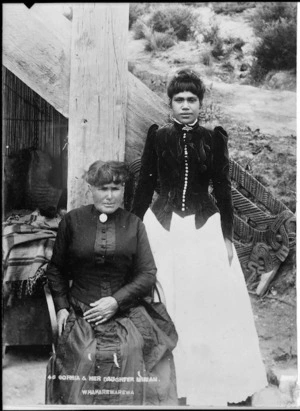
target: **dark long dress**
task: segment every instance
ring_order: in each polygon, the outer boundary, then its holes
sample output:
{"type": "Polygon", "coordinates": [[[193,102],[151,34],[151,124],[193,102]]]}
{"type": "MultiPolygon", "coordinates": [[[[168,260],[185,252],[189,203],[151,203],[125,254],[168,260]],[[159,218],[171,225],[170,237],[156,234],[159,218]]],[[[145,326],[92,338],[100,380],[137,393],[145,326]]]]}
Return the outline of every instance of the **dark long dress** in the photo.
{"type": "Polygon", "coordinates": [[[141,220],[132,214],[120,208],[103,223],[99,221],[99,213],[92,204],[73,210],[66,214],[60,225],[51,261],[48,266],[47,275],[57,311],[62,308],[67,308],[70,312],[65,329],[58,341],[56,352],[49,361],[46,380],[46,404],[166,405],[177,405],[176,380],[172,352],[177,342],[177,334],[173,324],[163,304],[152,302],[151,291],[156,279],[156,269],[144,225],[141,220]],[[119,308],[116,314],[107,322],[95,326],[83,319],[83,313],[90,308],[89,304],[105,296],[112,296],[117,300],[119,308]],[[74,280],[69,290],[69,279],[74,280]]]}

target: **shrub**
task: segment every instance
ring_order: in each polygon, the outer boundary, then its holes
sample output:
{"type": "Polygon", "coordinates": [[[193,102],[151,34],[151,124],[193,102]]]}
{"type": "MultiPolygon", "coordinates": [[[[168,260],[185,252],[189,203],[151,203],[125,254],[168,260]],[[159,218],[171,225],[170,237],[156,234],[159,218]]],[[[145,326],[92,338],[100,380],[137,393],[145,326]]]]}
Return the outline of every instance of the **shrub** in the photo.
{"type": "Polygon", "coordinates": [[[148,3],[130,3],[129,10],[129,28],[130,30],[133,25],[140,17],[148,12],[149,12],[150,6],[150,4],[148,3]]]}
{"type": "Polygon", "coordinates": [[[251,82],[253,85],[257,85],[261,84],[264,80],[267,74],[267,71],[260,66],[256,60],[255,60],[252,65],[250,71],[251,82]]]}
{"type": "Polygon", "coordinates": [[[271,70],[285,70],[296,69],[296,49],[297,31],[296,18],[297,14],[296,10],[297,4],[293,3],[274,2],[261,4],[257,9],[253,21],[253,26],[255,33],[259,38],[258,44],[253,53],[256,62],[252,68],[251,73],[255,81],[264,78],[267,73],[271,70]]]}
{"type": "Polygon", "coordinates": [[[220,37],[219,33],[220,31],[218,24],[214,23],[210,26],[210,27],[202,31],[203,38],[204,42],[212,44],[214,44],[219,41],[220,37]]]}
{"type": "Polygon", "coordinates": [[[223,40],[220,38],[216,38],[218,39],[214,42],[213,47],[211,51],[212,56],[216,58],[220,58],[219,57],[224,55],[225,53],[224,47],[223,44],[223,40]]]}
{"type": "Polygon", "coordinates": [[[271,2],[269,3],[261,3],[257,6],[253,16],[252,26],[257,36],[261,36],[265,30],[265,24],[270,23],[283,19],[281,18],[296,22],[297,10],[297,4],[294,2],[271,2]]]}
{"type": "Polygon", "coordinates": [[[149,35],[149,31],[145,36],[146,40],[145,49],[147,51],[152,51],[165,50],[173,46],[176,42],[173,36],[167,33],[163,33],[152,31],[149,35]]]}
{"type": "Polygon", "coordinates": [[[208,44],[212,45],[211,54],[213,57],[218,58],[224,55],[225,54],[225,50],[224,46],[225,40],[223,40],[220,36],[220,30],[218,24],[211,21],[211,24],[208,26],[201,27],[201,24],[198,24],[196,28],[195,27],[196,32],[199,32],[205,43],[210,43],[208,44]]]}
{"type": "Polygon", "coordinates": [[[145,32],[147,29],[147,25],[140,19],[138,19],[132,26],[132,30],[134,34],[134,36],[133,36],[135,40],[139,40],[140,39],[145,38],[145,32]]]}
{"type": "Polygon", "coordinates": [[[273,69],[278,70],[287,70],[296,68],[296,24],[293,24],[285,19],[280,20],[269,24],[261,38],[258,45],[254,51],[254,55],[257,59],[257,64],[266,72],[267,72],[273,69]]]}
{"type": "Polygon", "coordinates": [[[191,34],[191,28],[195,19],[191,7],[183,5],[173,5],[168,6],[163,6],[158,9],[154,11],[149,20],[149,23],[152,27],[154,31],[162,33],[173,33],[180,40],[186,41],[191,34]]]}

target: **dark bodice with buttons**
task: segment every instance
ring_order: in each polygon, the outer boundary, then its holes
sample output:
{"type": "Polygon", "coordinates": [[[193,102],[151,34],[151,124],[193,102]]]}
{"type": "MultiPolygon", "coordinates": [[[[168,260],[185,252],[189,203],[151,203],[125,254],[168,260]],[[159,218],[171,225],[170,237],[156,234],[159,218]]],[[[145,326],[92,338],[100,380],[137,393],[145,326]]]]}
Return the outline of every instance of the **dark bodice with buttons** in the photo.
{"type": "Polygon", "coordinates": [[[185,126],[176,122],[162,127],[155,125],[150,127],[142,157],[140,173],[133,204],[132,212],[142,218],[151,203],[154,190],[159,183],[160,190],[159,195],[152,206],[152,210],[162,225],[169,231],[173,211],[183,217],[195,213],[195,225],[197,229],[204,225],[209,217],[216,212],[220,211],[223,233],[225,237],[232,239],[233,219],[233,210],[231,192],[231,183],[229,174],[228,135],[220,126],[212,130],[201,127],[198,122],[193,126],[185,126]],[[213,187],[216,203],[211,198],[208,191],[210,182],[213,187]]]}
{"type": "Polygon", "coordinates": [[[150,292],[155,280],[156,269],[143,222],[134,215],[120,208],[113,214],[108,216],[108,220],[104,223],[99,222],[99,213],[92,204],[73,210],[66,214],[60,224],[51,261],[48,266],[47,275],[54,298],[56,309],[65,308],[69,306],[67,295],[69,291],[68,278],[72,277],[73,283],[70,293],[77,299],[87,304],[107,296],[114,296],[122,310],[150,292]]]}

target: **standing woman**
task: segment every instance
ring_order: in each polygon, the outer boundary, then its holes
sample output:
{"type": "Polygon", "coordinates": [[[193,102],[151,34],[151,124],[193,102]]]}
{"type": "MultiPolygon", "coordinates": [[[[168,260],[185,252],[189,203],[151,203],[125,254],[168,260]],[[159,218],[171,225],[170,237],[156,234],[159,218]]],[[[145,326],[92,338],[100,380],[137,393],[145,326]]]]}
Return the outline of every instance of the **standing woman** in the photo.
{"type": "Polygon", "coordinates": [[[46,404],[123,405],[177,405],[176,382],[172,351],[177,341],[177,334],[173,324],[163,304],[152,302],[151,292],[156,280],[156,269],[144,225],[140,219],[122,208],[124,188],[128,175],[127,166],[121,162],[112,161],[108,162],[97,161],[88,168],[87,179],[94,203],[69,211],[63,218],[59,227],[51,261],[48,266],[47,275],[57,314],[58,332],[59,336],[55,355],[49,361],[47,370],[46,397],[46,404]],[[74,281],[69,289],[69,277],[74,281]]]}
{"type": "Polygon", "coordinates": [[[178,345],[174,351],[177,379],[178,396],[187,398],[187,405],[204,406],[225,406],[229,403],[241,402],[267,385],[266,375],[259,348],[259,344],[250,301],[243,275],[233,243],[233,209],[229,171],[228,137],[226,132],[221,126],[210,130],[200,126],[198,118],[205,90],[202,80],[192,70],[180,70],[170,82],[167,91],[173,118],[173,122],[160,127],[153,125],[149,129],[142,157],[140,173],[132,211],[144,221],[158,270],[157,277],[164,291],[167,309],[174,321],[179,337],[178,345]],[[159,182],[159,195],[151,206],[152,196],[159,182]],[[213,186],[216,204],[211,199],[209,193],[210,181],[213,186]]]}

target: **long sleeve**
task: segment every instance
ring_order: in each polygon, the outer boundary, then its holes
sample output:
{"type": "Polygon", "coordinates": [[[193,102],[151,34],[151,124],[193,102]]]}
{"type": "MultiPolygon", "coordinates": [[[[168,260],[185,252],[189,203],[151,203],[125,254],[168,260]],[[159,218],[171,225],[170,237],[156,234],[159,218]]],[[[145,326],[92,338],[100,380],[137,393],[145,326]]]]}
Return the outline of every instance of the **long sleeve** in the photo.
{"type": "Polygon", "coordinates": [[[120,310],[125,310],[140,298],[148,295],[155,283],[156,279],[156,271],[157,271],[147,235],[143,222],[139,220],[137,234],[137,247],[133,265],[133,274],[129,283],[113,294],[113,297],[117,300],[120,310]]]}
{"type": "Polygon", "coordinates": [[[151,203],[153,195],[157,182],[157,155],[155,150],[154,141],[155,133],[158,127],[155,123],[149,128],[148,132],[145,145],[141,159],[141,165],[139,177],[134,197],[133,204],[131,212],[135,214],[142,219],[143,219],[145,213],[151,203]]]}
{"type": "Polygon", "coordinates": [[[224,238],[233,239],[233,207],[231,189],[231,181],[229,173],[229,163],[228,140],[228,136],[225,130],[221,127],[215,127],[213,135],[213,141],[212,145],[213,151],[213,175],[212,177],[214,192],[218,207],[220,211],[222,229],[224,238]]]}
{"type": "Polygon", "coordinates": [[[68,242],[69,236],[68,232],[67,219],[67,214],[60,223],[55,243],[54,245],[52,257],[47,269],[46,274],[48,279],[49,285],[53,298],[56,311],[57,311],[63,308],[69,308],[69,304],[67,296],[69,289],[69,281],[66,275],[65,270],[65,263],[67,258],[68,242]]]}

